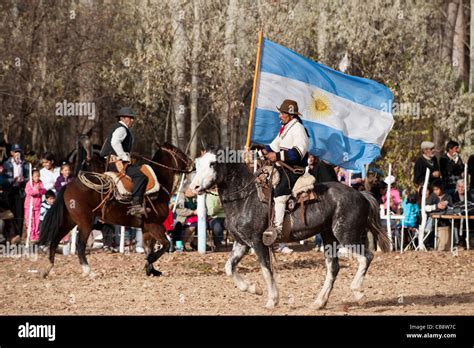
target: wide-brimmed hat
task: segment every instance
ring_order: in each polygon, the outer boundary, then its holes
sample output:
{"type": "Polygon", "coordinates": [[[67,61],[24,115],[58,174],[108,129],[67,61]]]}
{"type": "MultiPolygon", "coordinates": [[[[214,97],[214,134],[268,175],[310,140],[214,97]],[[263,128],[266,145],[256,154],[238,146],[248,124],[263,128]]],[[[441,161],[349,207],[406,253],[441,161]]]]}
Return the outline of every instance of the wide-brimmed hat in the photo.
{"type": "Polygon", "coordinates": [[[279,108],[277,106],[277,108],[280,112],[295,116],[297,115],[301,115],[298,111],[298,105],[296,101],[287,99],[283,101],[283,102],[279,108]]]}
{"type": "Polygon", "coordinates": [[[136,115],[132,108],[130,107],[122,107],[118,112],[116,116],[117,117],[123,117],[127,116],[133,118],[137,117],[136,116],[136,115]]]}
{"type": "Polygon", "coordinates": [[[19,144],[13,144],[11,147],[10,151],[15,152],[23,152],[23,150],[19,144]]]}

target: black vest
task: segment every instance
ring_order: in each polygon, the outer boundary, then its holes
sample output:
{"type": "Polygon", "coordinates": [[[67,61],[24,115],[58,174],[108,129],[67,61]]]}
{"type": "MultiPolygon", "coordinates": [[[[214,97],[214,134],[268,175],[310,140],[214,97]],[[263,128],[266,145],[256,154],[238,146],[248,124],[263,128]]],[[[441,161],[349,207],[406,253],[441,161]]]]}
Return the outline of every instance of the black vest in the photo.
{"type": "Polygon", "coordinates": [[[100,153],[101,157],[105,157],[111,155],[111,154],[116,155],[117,155],[111,144],[111,140],[113,132],[116,130],[121,127],[125,128],[127,134],[126,138],[122,141],[122,145],[124,152],[131,152],[133,141],[133,136],[131,132],[127,127],[122,124],[118,122],[114,124],[114,125],[110,131],[108,137],[107,137],[103,146],[100,153]]]}

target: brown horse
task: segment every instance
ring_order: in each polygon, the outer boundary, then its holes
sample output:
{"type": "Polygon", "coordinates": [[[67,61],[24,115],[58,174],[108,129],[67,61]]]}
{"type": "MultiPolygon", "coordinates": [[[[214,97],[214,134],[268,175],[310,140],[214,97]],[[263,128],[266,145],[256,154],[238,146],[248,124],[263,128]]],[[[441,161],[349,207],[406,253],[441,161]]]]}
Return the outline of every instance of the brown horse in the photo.
{"type": "MultiPolygon", "coordinates": [[[[146,254],[146,262],[145,269],[147,275],[160,276],[161,272],[154,269],[153,263],[159,259],[169,247],[169,242],[166,237],[162,225],[169,213],[168,205],[175,182],[176,173],[189,173],[193,162],[179,149],[168,144],[159,147],[152,160],[143,159],[152,167],[161,186],[158,196],[151,202],[145,197],[148,212],[147,217],[138,218],[127,214],[128,205],[119,202],[113,199],[106,203],[103,216],[106,223],[142,228],[146,254]],[[155,242],[161,243],[161,248],[155,252],[155,242]]],[[[85,276],[91,271],[86,258],[86,243],[92,230],[95,217],[102,217],[102,209],[96,209],[102,202],[101,194],[83,184],[80,180],[76,178],[59,192],[55,202],[45,217],[44,227],[41,231],[39,244],[49,246],[49,256],[50,266],[42,273],[43,277],[47,276],[54,265],[55,252],[60,241],[76,224],[79,232],[76,246],[79,259],[85,276]]]]}

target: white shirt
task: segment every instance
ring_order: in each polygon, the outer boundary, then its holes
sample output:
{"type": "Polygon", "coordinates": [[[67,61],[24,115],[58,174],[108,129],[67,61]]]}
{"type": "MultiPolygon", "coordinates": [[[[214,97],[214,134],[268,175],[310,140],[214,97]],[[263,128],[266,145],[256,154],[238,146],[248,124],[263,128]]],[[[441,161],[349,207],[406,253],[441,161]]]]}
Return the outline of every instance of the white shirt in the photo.
{"type": "MultiPolygon", "coordinates": [[[[113,133],[111,139],[111,145],[120,160],[126,161],[130,161],[130,154],[125,152],[122,145],[123,140],[125,139],[127,135],[127,130],[122,127],[118,127],[113,133]]],[[[126,124],[122,121],[118,122],[127,128],[128,128],[126,124]]]]}
{"type": "Polygon", "coordinates": [[[18,162],[13,158],[12,157],[13,169],[13,178],[18,178],[23,176],[23,163],[21,160],[18,162]]]}
{"type": "Polygon", "coordinates": [[[58,167],[54,167],[53,170],[49,170],[43,167],[40,171],[40,177],[45,189],[47,190],[51,190],[55,191],[54,186],[55,183],[60,174],[60,168],[58,167]]]}
{"type": "Polygon", "coordinates": [[[277,135],[276,137],[270,145],[271,149],[275,152],[280,152],[281,159],[284,161],[284,150],[288,150],[294,148],[296,148],[300,155],[303,159],[308,150],[309,146],[309,139],[307,135],[306,131],[303,125],[296,119],[292,119],[285,127],[281,135],[277,135]]]}

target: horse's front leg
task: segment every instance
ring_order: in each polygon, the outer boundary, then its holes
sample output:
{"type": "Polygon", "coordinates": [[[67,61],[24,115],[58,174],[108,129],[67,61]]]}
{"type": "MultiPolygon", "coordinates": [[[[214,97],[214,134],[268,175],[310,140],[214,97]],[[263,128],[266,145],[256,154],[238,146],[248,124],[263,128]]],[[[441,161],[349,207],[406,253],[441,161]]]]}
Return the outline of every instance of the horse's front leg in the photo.
{"type": "Polygon", "coordinates": [[[325,246],[324,250],[325,256],[325,261],[327,269],[326,277],[322,288],[315,301],[312,306],[314,308],[319,310],[325,307],[327,303],[328,299],[333,287],[334,282],[336,278],[340,268],[337,254],[336,239],[331,235],[323,236],[323,241],[325,246]],[[330,240],[330,243],[326,242],[330,240]]]}
{"type": "Polygon", "coordinates": [[[147,276],[153,275],[154,276],[159,276],[163,273],[153,267],[153,263],[157,261],[169,248],[170,244],[168,240],[165,235],[165,230],[161,225],[155,224],[144,225],[143,231],[143,235],[146,253],[146,257],[145,270],[147,276]],[[154,250],[155,242],[158,242],[162,247],[157,251],[154,250]]]}
{"type": "Polygon", "coordinates": [[[241,244],[235,241],[233,245],[233,249],[227,262],[226,261],[225,270],[227,276],[232,277],[238,289],[242,291],[246,291],[255,294],[260,295],[263,293],[261,288],[256,283],[252,283],[242,278],[236,270],[238,264],[249,250],[248,246],[241,244]]]}
{"type": "Polygon", "coordinates": [[[260,263],[263,276],[266,283],[267,284],[268,298],[266,305],[267,308],[272,309],[279,304],[279,293],[274,276],[273,270],[271,266],[270,251],[270,247],[266,247],[263,243],[258,243],[254,248],[256,254],[258,258],[260,263]]]}

